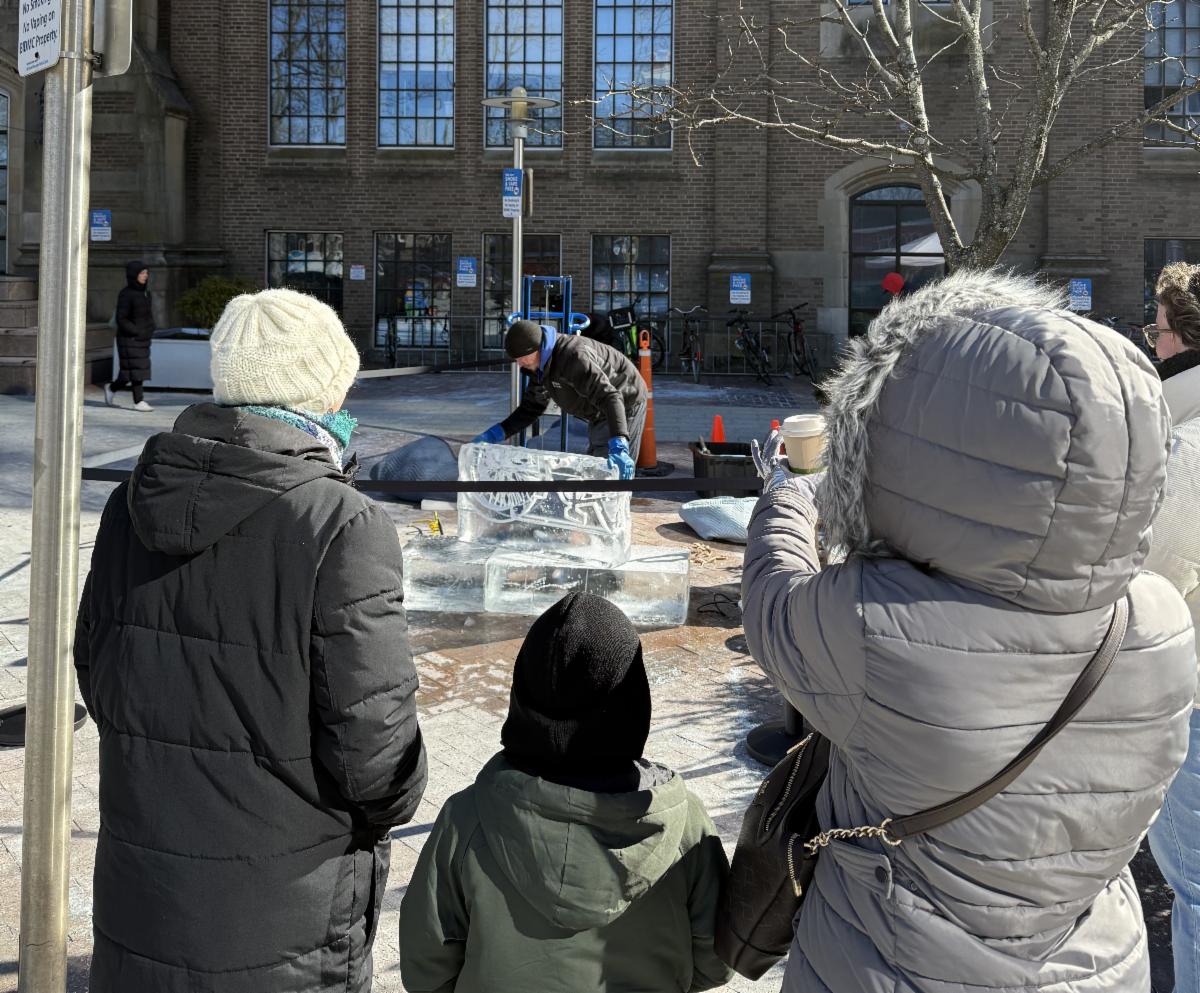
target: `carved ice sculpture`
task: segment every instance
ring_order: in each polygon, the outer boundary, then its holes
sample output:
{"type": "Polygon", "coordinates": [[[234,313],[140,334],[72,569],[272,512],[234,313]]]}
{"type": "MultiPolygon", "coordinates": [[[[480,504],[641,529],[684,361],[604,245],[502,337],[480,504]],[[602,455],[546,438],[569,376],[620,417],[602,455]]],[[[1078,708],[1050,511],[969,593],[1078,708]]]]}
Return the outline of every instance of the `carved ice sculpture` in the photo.
{"type": "MultiPolygon", "coordinates": [[[[553,548],[556,554],[607,565],[618,564],[628,558],[631,536],[630,493],[528,492],[459,493],[458,500],[458,534],[463,542],[496,544],[507,550],[521,549],[542,550],[553,548]]],[[[618,475],[605,459],[564,453],[535,451],[511,446],[466,444],[459,452],[459,478],[463,480],[528,481],[618,479],[618,475]]]]}
{"type": "MultiPolygon", "coordinates": [[[[686,623],[689,589],[689,553],[685,550],[631,545],[630,493],[552,493],[533,491],[458,494],[458,537],[417,537],[404,547],[405,604],[409,610],[467,614],[483,611],[535,616],[571,591],[585,591],[607,598],[623,610],[634,624],[649,628],[686,623]]],[[[503,446],[467,444],[459,452],[459,479],[491,481],[601,480],[618,478],[605,459],[503,446]]]]}
{"type": "Polygon", "coordinates": [[[622,609],[634,624],[640,626],[676,626],[686,623],[689,586],[689,554],[687,550],[648,546],[634,546],[630,558],[620,565],[603,566],[566,560],[552,551],[496,554],[486,564],[485,608],[492,613],[537,615],[571,592],[587,592],[606,598],[622,609]]]}

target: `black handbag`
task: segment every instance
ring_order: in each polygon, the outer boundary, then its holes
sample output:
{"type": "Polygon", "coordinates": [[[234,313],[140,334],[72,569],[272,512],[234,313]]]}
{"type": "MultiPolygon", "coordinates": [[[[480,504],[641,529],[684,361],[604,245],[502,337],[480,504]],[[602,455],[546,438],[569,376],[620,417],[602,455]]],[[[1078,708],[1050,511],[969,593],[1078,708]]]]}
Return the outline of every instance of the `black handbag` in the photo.
{"type": "Polygon", "coordinates": [[[743,976],[755,981],[786,954],[793,938],[793,922],[812,883],[820,850],[834,840],[871,838],[896,848],[906,839],[944,825],[977,808],[1007,787],[1032,763],[1046,743],[1065,727],[1088,701],[1118,655],[1128,626],[1129,605],[1127,597],[1114,604],[1112,620],[1104,640],[1053,716],[1012,762],[977,789],[934,807],[907,816],[885,819],[878,825],[821,831],[816,812],[817,797],[828,773],[830,743],[814,731],[804,738],[767,775],[744,817],[729,877],[720,897],[714,948],[723,961],[743,976]]]}

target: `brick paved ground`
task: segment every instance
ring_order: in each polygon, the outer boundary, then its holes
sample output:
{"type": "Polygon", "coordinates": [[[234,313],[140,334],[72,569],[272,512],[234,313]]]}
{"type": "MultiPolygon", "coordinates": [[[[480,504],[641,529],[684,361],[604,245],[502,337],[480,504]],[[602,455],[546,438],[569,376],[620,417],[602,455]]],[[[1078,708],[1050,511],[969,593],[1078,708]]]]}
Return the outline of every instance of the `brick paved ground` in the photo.
{"type": "MultiPolygon", "coordinates": [[[[747,758],[742,741],[747,730],[775,710],[774,697],[764,677],[746,653],[736,602],[742,550],[735,546],[701,543],[679,522],[672,503],[635,500],[635,543],[694,546],[690,614],[687,626],[643,635],[654,703],[654,725],[646,755],[679,770],[707,806],[731,851],[743,810],[763,772],[747,758]]],[[[421,846],[445,798],[469,783],[498,746],[512,663],[528,622],[519,618],[435,616],[412,614],[413,647],[422,684],[418,703],[429,750],[431,774],[428,790],[413,822],[393,832],[393,864],[377,946],[377,991],[399,992],[398,906],[421,846]]],[[[0,708],[22,699],[25,691],[30,531],[29,504],[33,406],[28,398],[0,397],[0,618],[0,708]]],[[[69,943],[71,993],[86,991],[91,940],[90,913],[91,879],[97,830],[98,740],[90,722],[75,737],[69,943]]],[[[0,993],[16,989],[24,751],[0,749],[0,993]]],[[[86,412],[85,458],[93,464],[128,465],[148,433],[166,428],[191,397],[151,397],[158,408],[151,416],[106,409],[92,396],[86,412]]],[[[366,462],[424,431],[438,430],[466,438],[481,427],[465,423],[462,411],[440,411],[441,425],[426,425],[427,413],[379,405],[371,423],[387,422],[356,434],[356,448],[366,462]]],[[[1149,857],[1143,854],[1135,864],[1151,929],[1157,990],[1169,990],[1169,899],[1149,857]]],[[[80,541],[84,569],[110,484],[84,483],[80,541]]],[[[430,515],[390,502],[386,506],[404,540],[414,533],[411,523],[430,515]]],[[[779,968],[757,984],[738,979],[726,989],[747,992],[779,989],[779,968]]],[[[683,460],[687,450],[667,445],[668,457],[683,460]]],[[[453,530],[454,514],[442,515],[453,530]]]]}

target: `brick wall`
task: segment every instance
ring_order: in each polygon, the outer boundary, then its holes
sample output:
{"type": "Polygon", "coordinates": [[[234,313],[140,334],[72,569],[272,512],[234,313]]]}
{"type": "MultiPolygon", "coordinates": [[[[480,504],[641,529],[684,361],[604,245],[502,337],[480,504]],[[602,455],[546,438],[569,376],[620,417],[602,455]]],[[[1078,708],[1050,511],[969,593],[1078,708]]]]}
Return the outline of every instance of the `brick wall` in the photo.
{"type": "MultiPolygon", "coordinates": [[[[222,0],[201,4],[176,1],[162,16],[173,65],[193,109],[187,160],[189,230],[196,242],[223,248],[235,273],[264,281],[266,231],[338,231],[344,235],[346,275],[351,264],[367,265],[367,282],[344,281],[344,317],[363,346],[372,338],[374,231],[451,232],[453,254],[481,257],[481,234],[509,230],[499,211],[499,176],[509,153],[483,150],[484,0],[457,0],[455,149],[418,152],[376,148],[376,3],[347,1],[347,145],[336,150],[268,149],[268,5],[222,0]]],[[[589,307],[591,236],[599,232],[672,235],[672,303],[686,308],[700,301],[721,314],[727,308],[721,276],[709,277],[715,254],[819,253],[828,241],[816,214],[827,177],[851,161],[851,157],[744,127],[698,138],[699,166],[680,137],[672,152],[593,152],[584,109],[570,101],[591,93],[593,0],[566,0],[564,45],[565,141],[562,151],[530,152],[527,162],[536,172],[536,212],[526,231],[561,235],[563,271],[575,275],[576,309],[589,307]]],[[[1136,134],[1032,197],[1023,225],[1008,254],[1012,264],[1031,267],[1056,254],[1096,257],[1097,310],[1114,310],[1135,319],[1141,298],[1143,238],[1200,235],[1200,197],[1195,196],[1195,167],[1183,172],[1175,159],[1145,153],[1136,134]]],[[[1142,98],[1138,81],[1114,72],[1087,86],[1064,109],[1055,144],[1060,147],[1137,108],[1142,98]]],[[[720,46],[712,17],[735,7],[734,0],[675,0],[675,77],[682,84],[701,77],[720,46]]],[[[950,56],[928,90],[932,114],[947,123],[950,140],[973,131],[960,90],[963,63],[950,56]]],[[[755,285],[755,310],[764,314],[800,298],[819,303],[827,275],[803,271],[755,285]]],[[[454,315],[480,315],[481,289],[454,289],[454,315]]],[[[767,0],[744,0],[761,17],[794,15],[793,5],[767,0]]],[[[1020,74],[1020,52],[1009,58],[1008,70],[1020,74]]]]}

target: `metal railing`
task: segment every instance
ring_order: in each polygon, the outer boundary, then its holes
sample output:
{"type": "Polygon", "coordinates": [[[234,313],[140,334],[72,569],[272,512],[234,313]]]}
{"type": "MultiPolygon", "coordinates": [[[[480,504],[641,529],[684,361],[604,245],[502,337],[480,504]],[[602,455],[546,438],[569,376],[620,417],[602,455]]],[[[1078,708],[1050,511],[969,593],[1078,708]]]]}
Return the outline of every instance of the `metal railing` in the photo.
{"type": "MultiPolygon", "coordinates": [[[[375,356],[391,366],[452,365],[498,361],[503,368],[502,320],[493,317],[411,317],[391,319],[383,330],[377,327],[374,343],[375,356]]],[[[752,377],[756,374],[746,358],[745,351],[737,347],[738,329],[726,325],[727,318],[711,318],[690,324],[681,317],[648,322],[648,326],[663,344],[663,359],[655,374],[661,376],[687,376],[684,351],[690,326],[698,328],[702,361],[702,377],[752,377]]],[[[797,373],[789,345],[793,334],[791,323],[769,320],[748,320],[748,327],[768,356],[771,376],[797,373]]],[[[839,359],[835,335],[805,329],[808,352],[816,361],[819,376],[833,369],[839,359]]]]}

